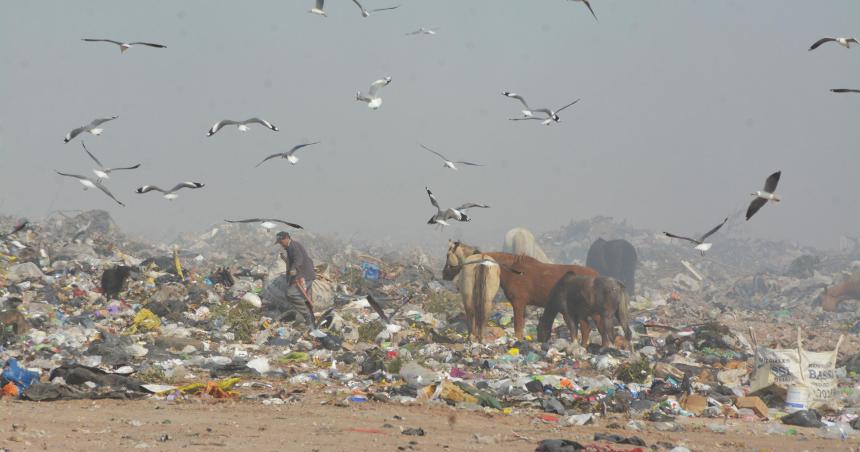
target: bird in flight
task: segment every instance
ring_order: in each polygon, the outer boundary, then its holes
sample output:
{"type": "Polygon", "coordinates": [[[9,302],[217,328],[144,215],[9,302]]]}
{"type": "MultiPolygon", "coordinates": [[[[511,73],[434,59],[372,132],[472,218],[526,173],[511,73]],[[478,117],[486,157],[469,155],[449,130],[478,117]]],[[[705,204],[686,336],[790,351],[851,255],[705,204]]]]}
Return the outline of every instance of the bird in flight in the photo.
{"type": "Polygon", "coordinates": [[[165,199],[170,200],[176,199],[178,196],[176,192],[184,188],[196,189],[204,187],[204,184],[197,182],[181,182],[168,191],[155,186],[147,185],[141,187],[136,190],[136,193],[143,194],[152,191],[157,191],[163,193],[165,199]]]}
{"type": "Polygon", "coordinates": [[[121,42],[113,40],[105,39],[83,38],[82,41],[91,42],[105,42],[114,44],[119,46],[121,53],[123,53],[133,46],[137,45],[141,45],[146,46],[157,48],[165,48],[168,46],[160,44],[144,42],[121,42]]]}
{"type": "Polygon", "coordinates": [[[84,150],[89,156],[100,167],[97,169],[92,169],[93,173],[98,177],[98,183],[105,179],[109,179],[109,175],[112,171],[123,170],[130,170],[139,168],[141,164],[137,164],[129,167],[107,168],[88,150],[83,141],[82,140],[82,145],[84,150]]]}
{"type": "Polygon", "coordinates": [[[278,127],[267,121],[256,117],[255,117],[241,121],[236,121],[227,119],[216,122],[206,134],[210,137],[216,133],[225,126],[230,125],[237,125],[238,131],[245,132],[249,130],[248,125],[254,123],[262,125],[273,131],[279,131],[278,127]]]}
{"type": "Polygon", "coordinates": [[[448,220],[454,220],[462,222],[467,222],[471,220],[465,212],[466,209],[478,207],[479,208],[489,208],[489,206],[483,204],[468,202],[456,208],[450,208],[443,210],[440,207],[438,201],[429,188],[425,187],[427,193],[431,203],[437,209],[437,213],[430,218],[427,223],[430,224],[437,224],[445,226],[449,225],[448,220]]]}
{"type": "Polygon", "coordinates": [[[73,139],[77,136],[84,132],[90,133],[94,135],[101,135],[104,129],[97,127],[104,123],[118,118],[118,116],[113,116],[108,118],[98,118],[93,120],[88,124],[74,129],[69,132],[64,138],[64,143],[67,143],[73,139]]]}
{"type": "Polygon", "coordinates": [[[463,161],[452,161],[440,153],[431,149],[423,144],[419,144],[422,148],[440,157],[443,161],[443,167],[449,168],[453,170],[458,170],[455,164],[461,164],[471,166],[484,166],[480,164],[463,161]]]}
{"type": "Polygon", "coordinates": [[[750,204],[746,213],[746,219],[747,221],[760,209],[769,201],[778,202],[782,199],[779,196],[775,194],[775,191],[781,176],[781,171],[777,171],[769,176],[766,181],[763,189],[750,194],[756,197],[750,204]]]}
{"type": "Polygon", "coordinates": [[[229,220],[225,219],[224,221],[228,223],[259,223],[263,228],[267,229],[271,229],[275,227],[280,223],[298,229],[303,229],[303,227],[295,223],[284,221],[286,220],[275,219],[255,218],[253,219],[233,220],[229,220]]]}
{"type": "Polygon", "coordinates": [[[297,145],[293,147],[287,152],[276,153],[268,156],[254,167],[258,167],[268,160],[279,157],[287,159],[291,164],[295,165],[299,159],[294,155],[296,151],[305,147],[317,144],[320,142],[313,142],[311,143],[306,143],[297,145]]]}
{"type": "Polygon", "coordinates": [[[56,173],[62,176],[70,177],[75,178],[83,185],[85,190],[92,188],[97,188],[99,189],[117,203],[122,206],[126,205],[114,197],[114,196],[101,182],[93,180],[87,177],[79,175],[63,173],[55,170],[56,173]]]}
{"type": "Polygon", "coordinates": [[[664,232],[665,235],[671,238],[682,239],[696,244],[695,249],[701,252],[702,256],[711,248],[712,244],[710,243],[706,243],[705,240],[716,232],[728,221],[728,217],[726,217],[723,222],[701,236],[697,239],[690,238],[682,236],[675,235],[668,232],[664,232]]]}
{"type": "Polygon", "coordinates": [[[830,37],[826,37],[821,39],[812,44],[812,46],[808,49],[811,51],[817,48],[823,44],[829,42],[834,42],[841,46],[846,48],[850,48],[851,44],[858,44],[857,39],[852,37],[840,37],[834,38],[830,37]]]}

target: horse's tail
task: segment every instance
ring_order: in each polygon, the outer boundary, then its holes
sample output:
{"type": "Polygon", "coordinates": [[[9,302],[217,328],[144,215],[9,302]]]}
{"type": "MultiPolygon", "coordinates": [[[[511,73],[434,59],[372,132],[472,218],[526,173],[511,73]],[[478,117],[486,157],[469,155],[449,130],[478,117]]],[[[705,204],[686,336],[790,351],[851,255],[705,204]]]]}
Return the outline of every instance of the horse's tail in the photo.
{"type": "Polygon", "coordinates": [[[620,297],[618,306],[616,312],[616,318],[622,327],[626,339],[631,346],[632,334],[630,327],[629,298],[623,284],[619,283],[618,297],[620,297]]]}
{"type": "MultiPolygon", "coordinates": [[[[486,322],[487,313],[485,309],[484,299],[487,292],[488,266],[481,264],[477,264],[476,267],[472,291],[472,302],[474,305],[475,319],[476,331],[472,333],[476,334],[482,330],[486,322]]],[[[479,337],[479,343],[483,338],[479,337]]]]}

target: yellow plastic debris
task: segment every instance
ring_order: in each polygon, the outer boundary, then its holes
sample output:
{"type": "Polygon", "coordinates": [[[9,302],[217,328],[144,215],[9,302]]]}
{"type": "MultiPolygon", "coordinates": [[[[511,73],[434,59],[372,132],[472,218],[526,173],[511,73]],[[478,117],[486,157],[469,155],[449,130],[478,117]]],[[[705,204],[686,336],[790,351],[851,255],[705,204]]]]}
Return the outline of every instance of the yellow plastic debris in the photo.
{"type": "Polygon", "coordinates": [[[133,319],[131,327],[126,331],[131,334],[144,331],[151,331],[159,329],[161,325],[161,319],[151,311],[145,308],[143,308],[137,313],[133,319]]]}
{"type": "Polygon", "coordinates": [[[174,263],[175,269],[179,278],[183,280],[185,279],[183,273],[181,265],[179,258],[179,253],[177,248],[174,248],[173,256],[174,258],[174,263]]]}
{"type": "Polygon", "coordinates": [[[508,354],[512,356],[517,356],[521,353],[519,353],[519,349],[515,347],[512,348],[508,350],[508,354]]]}

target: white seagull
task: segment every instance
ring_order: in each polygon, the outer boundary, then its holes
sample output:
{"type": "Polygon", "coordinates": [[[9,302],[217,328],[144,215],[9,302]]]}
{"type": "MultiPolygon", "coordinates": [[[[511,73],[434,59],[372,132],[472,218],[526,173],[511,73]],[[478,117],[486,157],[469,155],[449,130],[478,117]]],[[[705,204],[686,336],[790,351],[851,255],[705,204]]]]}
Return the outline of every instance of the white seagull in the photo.
{"type": "Polygon", "coordinates": [[[760,209],[769,201],[777,202],[782,201],[780,197],[774,193],[781,175],[781,171],[777,171],[769,176],[766,180],[763,190],[760,190],[753,193],[751,195],[756,197],[750,204],[746,213],[746,219],[747,221],[760,209]]]}
{"type": "Polygon", "coordinates": [[[120,205],[125,206],[125,204],[116,199],[112,193],[102,184],[87,177],[79,175],[63,173],[55,170],[56,173],[63,176],[75,178],[84,186],[84,190],[91,188],[98,188],[108,196],[120,205]]]}
{"type": "Polygon", "coordinates": [[[379,89],[391,83],[392,79],[389,75],[383,79],[375,80],[371,85],[366,96],[361,93],[360,91],[356,93],[356,100],[367,103],[368,107],[374,110],[378,109],[382,104],[382,98],[376,95],[379,89]]]}
{"type": "Polygon", "coordinates": [[[93,173],[98,177],[98,183],[105,179],[109,179],[109,175],[112,171],[121,170],[130,170],[139,168],[141,164],[137,164],[129,167],[109,168],[104,167],[104,165],[88,150],[83,141],[82,142],[83,148],[90,158],[94,161],[99,165],[99,169],[92,169],[93,173]]]}
{"type": "Polygon", "coordinates": [[[532,109],[530,113],[542,113],[546,116],[543,118],[529,116],[522,118],[511,118],[510,120],[516,121],[525,120],[541,120],[543,125],[549,125],[560,122],[560,118],[557,114],[565,109],[577,103],[580,99],[577,99],[572,102],[556,110],[554,110],[547,108],[542,108],[532,109]]]}
{"type": "Polygon", "coordinates": [[[423,144],[419,144],[422,148],[440,157],[443,161],[443,167],[449,168],[453,170],[458,170],[454,163],[461,164],[471,166],[484,166],[480,164],[463,161],[452,161],[440,153],[431,149],[423,144]]]}
{"type": "Polygon", "coordinates": [[[431,204],[437,209],[437,213],[435,214],[429,219],[427,224],[439,224],[445,226],[449,225],[448,220],[452,219],[457,221],[466,222],[471,220],[464,211],[467,209],[476,207],[481,208],[489,208],[489,206],[487,205],[475,203],[466,203],[456,208],[448,208],[443,211],[440,207],[438,201],[428,187],[424,187],[430,199],[431,204]]]}
{"type": "Polygon", "coordinates": [[[136,193],[143,194],[152,191],[157,191],[163,193],[165,199],[170,200],[176,199],[179,196],[175,193],[180,189],[185,188],[195,189],[204,187],[204,184],[197,182],[181,182],[171,189],[166,191],[156,186],[146,185],[141,187],[136,190],[136,193]]]}
{"type": "Polygon", "coordinates": [[[585,4],[588,8],[591,13],[597,22],[597,18],[588,0],[571,0],[577,2],[581,2],[585,4]]]}
{"type": "Polygon", "coordinates": [[[315,5],[312,9],[308,11],[308,12],[322,16],[327,17],[327,13],[324,10],[324,0],[316,0],[315,5]]]}
{"type": "Polygon", "coordinates": [[[67,143],[83,132],[87,132],[96,135],[101,135],[104,129],[97,127],[104,123],[118,118],[118,116],[113,116],[108,118],[98,118],[93,120],[88,124],[74,129],[69,132],[64,138],[64,143],[67,143]]]}
{"type": "Polygon", "coordinates": [[[419,27],[418,29],[412,32],[406,33],[407,36],[416,35],[436,35],[437,33],[438,28],[431,28],[419,27]]]}
{"type": "Polygon", "coordinates": [[[294,155],[296,151],[304,147],[314,145],[320,142],[313,142],[311,143],[306,143],[297,145],[293,147],[287,152],[277,153],[270,155],[257,164],[255,167],[258,167],[268,160],[279,157],[287,159],[291,164],[295,165],[299,159],[294,155]]]}
{"type": "Polygon", "coordinates": [[[400,5],[390,7],[380,8],[368,10],[363,7],[357,0],[352,1],[358,6],[361,11],[361,15],[366,18],[370,15],[370,12],[377,12],[396,9],[399,8],[400,5]]]}
{"type": "Polygon", "coordinates": [[[123,53],[130,48],[135,45],[142,45],[157,48],[165,48],[168,46],[160,44],[143,42],[121,42],[107,39],[103,39],[83,38],[82,41],[93,42],[105,42],[112,43],[119,46],[121,53],[123,53]]]}
{"type": "Polygon", "coordinates": [[[225,126],[230,125],[237,125],[239,131],[245,132],[248,131],[248,124],[256,123],[264,126],[273,131],[279,131],[278,127],[267,121],[256,117],[255,117],[242,121],[237,121],[226,119],[215,123],[207,133],[207,136],[212,136],[225,126]]]}
{"type": "Polygon", "coordinates": [[[507,91],[503,91],[502,94],[507,97],[519,100],[525,108],[521,111],[526,118],[534,116],[531,109],[524,98],[519,94],[507,91]]]}
{"type": "Polygon", "coordinates": [[[706,243],[705,240],[710,236],[719,230],[727,221],[729,217],[726,217],[723,222],[709,231],[703,235],[698,239],[694,239],[686,237],[676,235],[666,232],[663,233],[670,238],[675,238],[685,240],[696,244],[695,249],[701,252],[702,256],[712,247],[712,243],[706,243]]]}
{"type": "Polygon", "coordinates": [[[852,37],[840,37],[834,38],[830,37],[826,37],[818,40],[809,48],[809,52],[817,48],[823,44],[827,42],[835,42],[840,45],[846,48],[850,48],[851,43],[858,44],[857,39],[852,37]]]}
{"type": "Polygon", "coordinates": [[[831,89],[830,91],[834,93],[860,93],[860,89],[846,89],[842,88],[844,89],[831,89]]]}
{"type": "Polygon", "coordinates": [[[261,226],[266,229],[271,229],[276,227],[278,223],[286,225],[298,229],[303,229],[303,227],[297,224],[278,219],[274,219],[254,218],[256,219],[230,220],[225,219],[224,221],[230,223],[260,223],[260,227],[261,226]]]}

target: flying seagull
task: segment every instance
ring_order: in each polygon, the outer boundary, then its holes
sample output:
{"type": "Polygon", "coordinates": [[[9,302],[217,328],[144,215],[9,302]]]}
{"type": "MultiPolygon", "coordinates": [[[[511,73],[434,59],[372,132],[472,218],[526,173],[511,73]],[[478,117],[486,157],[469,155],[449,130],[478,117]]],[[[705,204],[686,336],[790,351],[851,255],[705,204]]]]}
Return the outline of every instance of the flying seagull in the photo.
{"type": "Polygon", "coordinates": [[[324,10],[324,0],[316,0],[315,2],[315,6],[310,10],[308,12],[322,16],[327,17],[327,13],[324,10]]]}
{"type": "Polygon", "coordinates": [[[769,176],[766,180],[763,190],[757,191],[751,195],[756,197],[750,204],[747,211],[746,216],[747,221],[760,209],[769,201],[778,202],[782,199],[774,193],[781,175],[781,171],[777,171],[769,176]]]}
{"type": "Polygon", "coordinates": [[[444,162],[443,167],[449,168],[455,170],[459,169],[455,165],[455,163],[460,164],[471,166],[484,166],[480,164],[463,161],[452,161],[440,153],[433,150],[423,144],[419,144],[422,148],[436,155],[441,158],[444,162]]]}
{"type": "Polygon", "coordinates": [[[548,109],[550,108],[540,108],[531,110],[532,113],[543,113],[547,117],[541,118],[532,116],[528,116],[523,118],[511,118],[510,120],[516,121],[523,120],[541,120],[543,125],[549,125],[560,122],[560,118],[557,114],[565,109],[577,103],[581,99],[577,99],[572,102],[556,110],[548,109]]]}
{"type": "Polygon", "coordinates": [[[503,91],[502,94],[507,97],[519,100],[525,108],[522,111],[524,117],[532,117],[533,114],[525,99],[519,94],[507,91],[503,91]]]}
{"type": "Polygon", "coordinates": [[[588,0],[573,0],[571,1],[581,2],[585,4],[588,8],[591,13],[597,22],[597,18],[588,0]]]}
{"type": "Polygon", "coordinates": [[[290,226],[297,229],[303,229],[303,227],[297,224],[278,219],[253,218],[255,219],[229,220],[225,219],[224,221],[228,223],[260,223],[260,227],[261,226],[266,229],[271,229],[277,226],[277,222],[278,223],[290,226]]]}
{"type": "Polygon", "coordinates": [[[839,37],[835,38],[828,37],[817,40],[809,49],[809,52],[817,48],[823,44],[827,42],[835,42],[840,45],[846,48],[850,48],[851,43],[858,44],[857,39],[852,37],[839,37]]]}
{"type": "Polygon", "coordinates": [[[120,205],[125,207],[125,204],[116,199],[112,193],[102,184],[98,181],[94,181],[87,177],[79,175],[63,173],[55,170],[56,173],[63,176],[76,178],[84,186],[84,190],[91,188],[98,188],[108,196],[120,205]]]}
{"type": "Polygon", "coordinates": [[[466,203],[456,208],[449,208],[443,211],[440,207],[436,198],[430,190],[429,188],[425,187],[427,193],[431,203],[437,209],[437,213],[432,216],[428,221],[428,224],[439,224],[445,226],[449,225],[448,220],[452,219],[457,221],[466,222],[471,220],[464,211],[467,209],[476,207],[481,208],[489,208],[489,206],[487,205],[475,203],[466,203]]]}
{"type": "Polygon", "coordinates": [[[860,89],[831,89],[830,91],[834,93],[860,93],[860,89]]]}
{"type": "Polygon", "coordinates": [[[437,33],[438,28],[431,28],[419,27],[418,29],[412,32],[406,33],[407,36],[416,35],[436,35],[437,33]]]}
{"type": "Polygon", "coordinates": [[[112,43],[119,46],[121,53],[123,53],[130,48],[135,45],[142,45],[157,48],[165,48],[168,46],[160,44],[143,42],[131,42],[129,43],[116,41],[107,39],[103,39],[83,38],[82,41],[93,42],[105,42],[112,43]]]}
{"type": "Polygon", "coordinates": [[[112,171],[121,170],[130,170],[139,168],[142,165],[138,164],[128,167],[111,168],[107,168],[88,150],[83,141],[82,140],[82,145],[85,151],[89,156],[101,168],[97,169],[94,169],[93,172],[98,178],[98,182],[100,182],[104,179],[109,179],[109,175],[112,171]]]}
{"type": "Polygon", "coordinates": [[[197,182],[181,182],[171,189],[166,191],[156,186],[146,185],[141,187],[136,190],[136,193],[143,194],[152,191],[156,191],[164,193],[164,198],[170,200],[176,199],[179,196],[175,193],[180,189],[185,188],[195,189],[204,187],[204,184],[197,182]]]}
{"type": "Polygon", "coordinates": [[[380,8],[368,10],[361,5],[358,0],[352,0],[358,6],[361,11],[361,15],[366,18],[370,15],[370,12],[377,12],[389,10],[393,10],[399,8],[400,5],[390,7],[380,8]]]}
{"type": "Polygon", "coordinates": [[[705,252],[711,248],[712,244],[710,243],[705,243],[705,240],[710,236],[719,230],[727,221],[729,217],[726,217],[723,222],[709,231],[703,235],[699,239],[695,239],[676,235],[666,232],[663,233],[670,238],[675,238],[685,240],[696,244],[695,249],[700,251],[703,257],[705,252]]]}
{"type": "Polygon", "coordinates": [[[268,160],[279,157],[287,159],[291,164],[295,165],[299,159],[294,155],[296,151],[304,147],[314,145],[320,142],[313,142],[311,143],[306,143],[297,145],[293,147],[287,152],[277,153],[270,155],[257,164],[255,167],[258,167],[268,160]]]}
{"type": "Polygon", "coordinates": [[[360,91],[356,93],[356,100],[367,103],[368,107],[374,110],[378,109],[382,104],[382,98],[377,96],[377,93],[379,89],[391,83],[392,79],[390,76],[375,81],[371,84],[366,97],[360,91]]]}
{"type": "Polygon", "coordinates": [[[226,119],[215,123],[207,133],[207,136],[212,136],[225,126],[230,125],[237,125],[239,131],[245,132],[248,131],[248,124],[256,123],[264,126],[273,131],[279,131],[278,127],[267,121],[256,117],[255,117],[242,121],[237,121],[226,119]]]}
{"type": "Polygon", "coordinates": [[[97,127],[104,123],[118,118],[118,116],[113,116],[108,118],[98,118],[93,120],[88,124],[74,129],[69,132],[64,138],[64,143],[67,143],[83,132],[87,132],[96,135],[101,135],[104,129],[97,127]]]}

